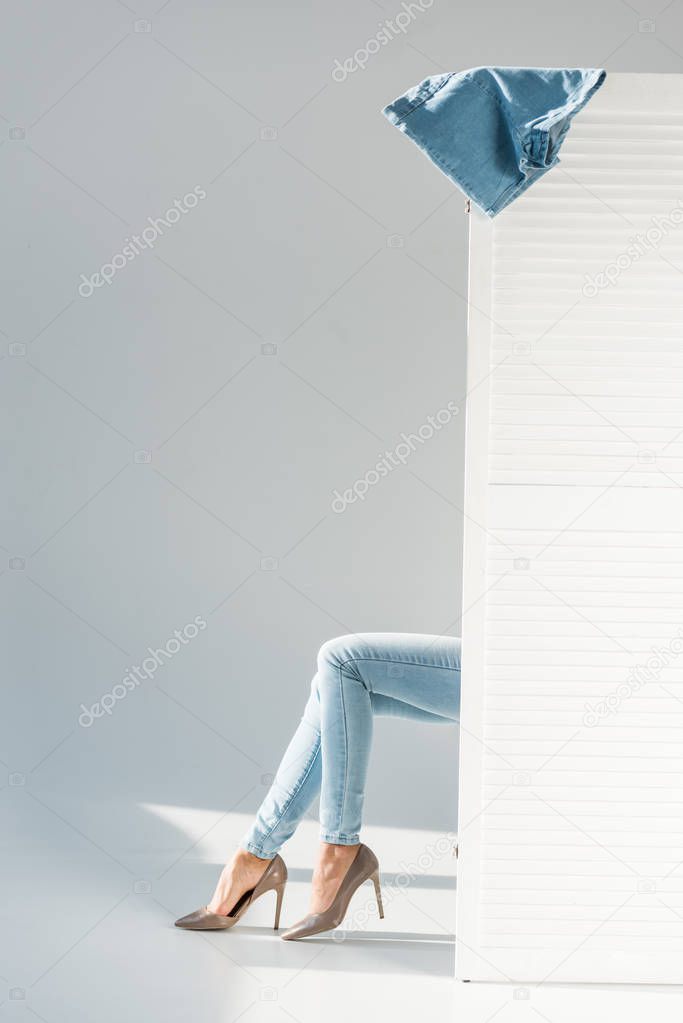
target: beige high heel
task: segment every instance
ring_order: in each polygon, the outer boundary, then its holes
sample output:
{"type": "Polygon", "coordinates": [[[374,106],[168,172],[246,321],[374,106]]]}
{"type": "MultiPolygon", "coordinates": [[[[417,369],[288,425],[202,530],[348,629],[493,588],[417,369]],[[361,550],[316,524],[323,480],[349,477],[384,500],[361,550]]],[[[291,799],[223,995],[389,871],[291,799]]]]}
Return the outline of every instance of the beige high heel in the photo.
{"type": "Polygon", "coordinates": [[[262,895],[271,890],[276,891],[276,900],[274,930],[278,930],[284,891],[288,877],[286,865],[277,853],[268,865],[256,886],[243,894],[232,909],[227,915],[216,914],[203,907],[175,921],[176,927],[193,930],[226,930],[232,928],[244,915],[249,907],[262,895]]]}
{"type": "Polygon", "coordinates": [[[307,916],[287,930],[281,936],[283,940],[294,940],[329,930],[339,926],[343,920],[353,893],[367,880],[373,881],[380,920],[384,918],[380,884],[379,865],[377,858],[370,848],[361,843],[357,854],[343,879],[332,903],[325,911],[307,916]]]}

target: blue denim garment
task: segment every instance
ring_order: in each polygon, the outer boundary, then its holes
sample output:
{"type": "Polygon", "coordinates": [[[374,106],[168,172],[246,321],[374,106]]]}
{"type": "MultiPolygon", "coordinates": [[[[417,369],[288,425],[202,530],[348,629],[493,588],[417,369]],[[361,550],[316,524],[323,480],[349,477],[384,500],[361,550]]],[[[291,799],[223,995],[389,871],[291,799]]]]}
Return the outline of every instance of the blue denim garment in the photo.
{"type": "Polygon", "coordinates": [[[573,118],[603,83],[607,73],[600,69],[481,68],[429,77],[382,110],[386,117],[411,139],[470,198],[492,218],[528,188],[558,161],[558,153],[573,118]]]}
{"type": "Polygon", "coordinates": [[[413,634],[373,633],[337,637],[321,646],[305,710],[250,829],[242,840],[242,847],[262,858],[271,858],[293,834],[317,795],[320,799],[320,841],[351,846],[358,843],[375,716],[390,716],[443,725],[458,722],[460,706],[460,640],[454,637],[413,634]]]}

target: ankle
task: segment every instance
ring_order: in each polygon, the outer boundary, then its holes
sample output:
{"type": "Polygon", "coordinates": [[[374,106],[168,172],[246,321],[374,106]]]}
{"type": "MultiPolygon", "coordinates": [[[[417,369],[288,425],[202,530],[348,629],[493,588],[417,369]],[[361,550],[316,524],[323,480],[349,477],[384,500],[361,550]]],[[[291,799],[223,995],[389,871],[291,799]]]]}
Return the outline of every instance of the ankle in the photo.
{"type": "Polygon", "coordinates": [[[271,861],[270,858],[259,857],[247,850],[240,847],[236,850],[233,859],[233,865],[243,867],[248,869],[257,867],[264,868],[271,861]]]}
{"type": "Polygon", "coordinates": [[[319,862],[326,864],[347,864],[354,859],[357,854],[360,844],[351,845],[335,844],[322,841],[319,848],[319,862]]]}

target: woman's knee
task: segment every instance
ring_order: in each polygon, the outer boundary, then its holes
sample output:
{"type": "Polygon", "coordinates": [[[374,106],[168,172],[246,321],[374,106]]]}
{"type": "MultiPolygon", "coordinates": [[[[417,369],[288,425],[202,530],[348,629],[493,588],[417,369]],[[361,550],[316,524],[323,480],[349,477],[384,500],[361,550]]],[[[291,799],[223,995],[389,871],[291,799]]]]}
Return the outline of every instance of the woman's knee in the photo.
{"type": "Polygon", "coordinates": [[[323,643],[319,650],[317,659],[318,669],[320,671],[330,667],[339,668],[354,660],[357,655],[358,636],[351,634],[331,638],[323,643]]]}

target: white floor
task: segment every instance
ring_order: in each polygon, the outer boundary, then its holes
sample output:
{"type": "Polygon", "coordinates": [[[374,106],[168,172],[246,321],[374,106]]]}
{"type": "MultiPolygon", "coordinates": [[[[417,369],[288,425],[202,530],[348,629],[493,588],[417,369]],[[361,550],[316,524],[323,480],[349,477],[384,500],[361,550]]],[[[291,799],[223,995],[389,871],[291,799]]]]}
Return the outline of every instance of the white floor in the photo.
{"type": "MultiPolygon", "coordinates": [[[[679,1020],[683,1003],[683,988],[542,985],[538,987],[457,983],[454,979],[455,858],[436,849],[437,833],[369,829],[365,837],[378,853],[382,867],[386,917],[378,921],[371,884],[357,893],[342,931],[296,943],[283,943],[272,930],[273,900],[267,895],[233,932],[203,935],[174,929],[173,919],[205,902],[224,854],[244,828],[246,817],[172,807],[146,806],[149,814],[175,826],[186,851],[135,861],[133,848],[124,865],[90,842],[89,838],[17,787],[1,793],[14,810],[24,838],[5,836],[10,903],[4,908],[3,1001],[0,1011],[8,1019],[41,1019],[49,1023],[120,1020],[169,1021],[272,1023],[388,1019],[461,1018],[473,1023],[544,1019],[553,1023],[591,1023],[616,1014],[628,1019],[656,1013],[658,1021],[679,1020]]],[[[307,821],[285,851],[291,878],[283,909],[283,924],[304,914],[316,827],[307,821]]]]}

